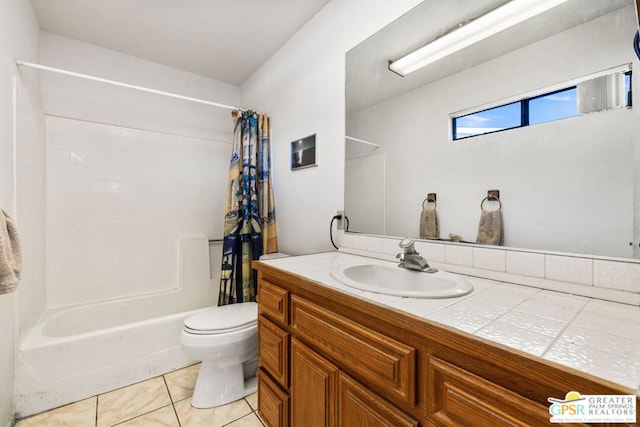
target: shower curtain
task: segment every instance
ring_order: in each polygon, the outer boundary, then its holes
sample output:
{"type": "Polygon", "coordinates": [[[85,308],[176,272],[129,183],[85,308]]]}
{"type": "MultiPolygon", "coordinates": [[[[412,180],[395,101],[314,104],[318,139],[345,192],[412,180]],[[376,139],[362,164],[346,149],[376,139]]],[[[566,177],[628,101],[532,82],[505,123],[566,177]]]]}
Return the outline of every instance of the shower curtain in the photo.
{"type": "Polygon", "coordinates": [[[277,252],[277,234],[273,194],[271,185],[269,127],[269,119],[267,115],[244,111],[234,111],[232,115],[234,123],[233,145],[230,163],[224,224],[224,238],[219,298],[218,305],[255,301],[257,286],[257,275],[251,267],[252,260],[256,260],[263,254],[277,252]]]}

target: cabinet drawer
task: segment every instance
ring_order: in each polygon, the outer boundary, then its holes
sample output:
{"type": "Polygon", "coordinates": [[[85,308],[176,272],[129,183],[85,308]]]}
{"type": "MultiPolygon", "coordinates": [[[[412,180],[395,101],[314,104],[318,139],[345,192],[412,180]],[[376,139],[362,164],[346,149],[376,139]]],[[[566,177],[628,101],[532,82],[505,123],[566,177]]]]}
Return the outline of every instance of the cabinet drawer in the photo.
{"type": "Polygon", "coordinates": [[[415,404],[415,349],[358,324],[299,298],[294,295],[291,299],[291,333],[299,336],[305,341],[313,345],[318,351],[334,361],[338,366],[356,377],[362,382],[412,406],[415,404]]]}
{"type": "Polygon", "coordinates": [[[361,426],[378,427],[392,426],[397,427],[418,427],[418,422],[402,412],[340,371],[339,378],[339,421],[338,425],[342,427],[361,426]]]}
{"type": "Polygon", "coordinates": [[[286,388],[288,387],[288,366],[289,344],[289,335],[261,314],[258,319],[258,360],[261,367],[265,368],[280,385],[286,388]]]}
{"type": "Polygon", "coordinates": [[[479,427],[548,425],[550,417],[547,408],[456,366],[434,357],[429,357],[427,373],[426,390],[429,415],[438,421],[444,426],[456,426],[465,425],[479,427]]]}
{"type": "Polygon", "coordinates": [[[259,280],[258,294],[257,298],[259,305],[259,312],[268,316],[282,325],[288,325],[288,319],[289,292],[263,279],[259,280]]]}
{"type": "Polygon", "coordinates": [[[289,407],[289,398],[287,394],[279,388],[277,384],[273,382],[265,372],[260,368],[258,371],[258,412],[260,416],[269,427],[288,427],[289,407]]]}

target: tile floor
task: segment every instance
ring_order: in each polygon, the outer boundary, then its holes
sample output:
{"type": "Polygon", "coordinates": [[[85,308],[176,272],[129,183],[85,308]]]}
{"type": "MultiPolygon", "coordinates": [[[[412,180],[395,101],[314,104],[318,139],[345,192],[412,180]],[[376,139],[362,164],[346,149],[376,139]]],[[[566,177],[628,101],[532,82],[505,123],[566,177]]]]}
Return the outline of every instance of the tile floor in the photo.
{"type": "Polygon", "coordinates": [[[16,427],[50,426],[99,427],[119,426],[126,427],[140,426],[145,427],[159,426],[178,427],[223,427],[264,427],[257,414],[257,394],[253,394],[244,399],[220,407],[207,409],[195,409],[189,404],[200,365],[196,364],[167,374],[96,396],[20,420],[16,423],[16,427]]]}

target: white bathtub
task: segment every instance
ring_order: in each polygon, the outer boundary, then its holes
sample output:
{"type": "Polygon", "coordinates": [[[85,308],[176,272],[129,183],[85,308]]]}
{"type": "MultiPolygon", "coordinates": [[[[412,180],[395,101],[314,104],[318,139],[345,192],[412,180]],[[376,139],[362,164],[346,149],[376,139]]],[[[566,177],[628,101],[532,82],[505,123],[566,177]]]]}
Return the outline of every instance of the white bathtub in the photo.
{"type": "MultiPolygon", "coordinates": [[[[16,417],[24,417],[141,381],[195,363],[186,356],[180,345],[180,334],[185,318],[217,303],[218,279],[210,277],[208,255],[206,259],[201,259],[196,267],[183,269],[188,280],[174,290],[82,305],[51,309],[44,313],[19,347],[16,359],[16,417]],[[191,278],[207,276],[195,286],[191,278]]],[[[184,250],[185,257],[198,258],[184,250]]]]}
{"type": "Polygon", "coordinates": [[[122,317],[115,318],[111,313],[134,312],[135,308],[127,301],[108,305],[84,306],[71,308],[48,315],[35,327],[18,351],[17,360],[16,388],[18,392],[16,406],[17,417],[24,417],[156,376],[195,363],[183,353],[180,344],[180,334],[186,317],[202,310],[195,310],[126,323],[122,317]],[[76,326],[70,335],[65,329],[70,323],[76,326]],[[115,320],[116,325],[108,327],[108,320],[115,320]],[[89,330],[92,325],[99,325],[99,329],[89,330]]]}

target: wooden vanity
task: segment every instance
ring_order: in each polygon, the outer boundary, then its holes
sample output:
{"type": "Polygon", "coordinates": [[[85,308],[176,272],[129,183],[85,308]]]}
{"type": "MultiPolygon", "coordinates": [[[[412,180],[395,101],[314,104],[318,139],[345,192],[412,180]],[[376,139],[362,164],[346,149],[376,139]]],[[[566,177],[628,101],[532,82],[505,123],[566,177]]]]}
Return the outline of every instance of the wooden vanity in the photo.
{"type": "Polygon", "coordinates": [[[548,397],[563,398],[567,392],[575,390],[583,394],[633,395],[633,390],[491,342],[433,322],[361,299],[264,263],[254,262],[254,268],[258,271],[259,339],[258,413],[270,427],[357,426],[540,426],[551,425],[548,397]]]}

